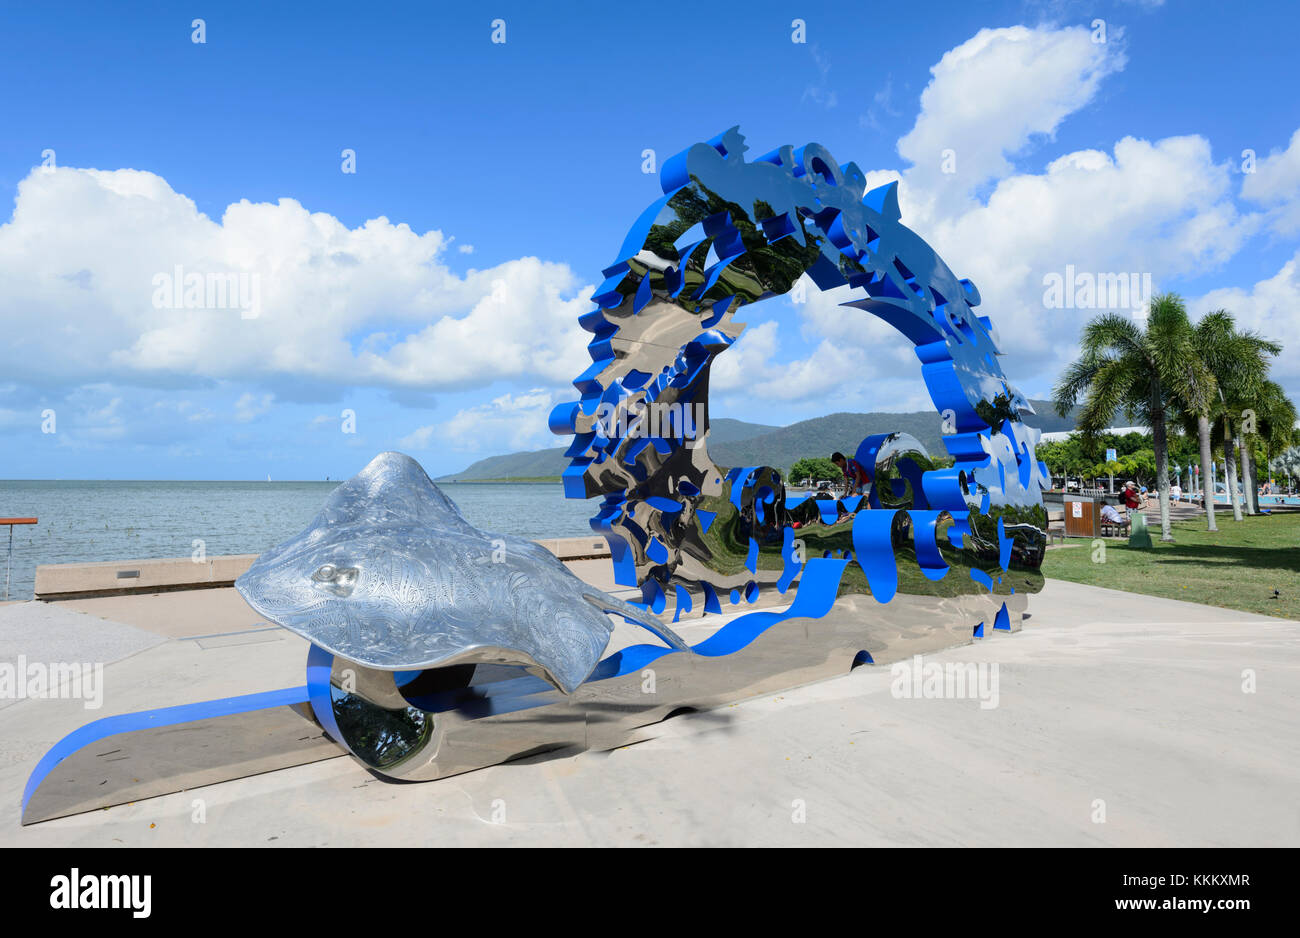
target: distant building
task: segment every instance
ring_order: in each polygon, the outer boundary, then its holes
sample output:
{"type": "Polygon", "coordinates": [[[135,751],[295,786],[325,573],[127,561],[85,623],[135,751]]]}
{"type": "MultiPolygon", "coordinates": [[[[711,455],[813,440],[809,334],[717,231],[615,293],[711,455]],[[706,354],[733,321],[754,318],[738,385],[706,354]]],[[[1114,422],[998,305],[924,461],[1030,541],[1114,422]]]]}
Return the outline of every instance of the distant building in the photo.
{"type": "MultiPolygon", "coordinates": [[[[1108,434],[1123,435],[1135,432],[1147,435],[1151,433],[1150,427],[1140,426],[1110,428],[1100,431],[1101,434],[1108,434]]],[[[1063,441],[1079,431],[1075,430],[1061,431],[1045,432],[1041,434],[1040,442],[1056,442],[1063,441]]],[[[1171,432],[1177,432],[1174,428],[1170,427],[1171,432]]]]}

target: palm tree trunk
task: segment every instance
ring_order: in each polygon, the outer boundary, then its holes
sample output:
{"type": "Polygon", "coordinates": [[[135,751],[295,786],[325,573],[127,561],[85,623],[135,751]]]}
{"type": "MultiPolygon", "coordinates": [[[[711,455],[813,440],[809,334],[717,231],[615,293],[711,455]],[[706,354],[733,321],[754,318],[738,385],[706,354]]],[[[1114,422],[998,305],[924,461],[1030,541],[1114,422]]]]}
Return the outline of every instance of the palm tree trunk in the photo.
{"type": "Polygon", "coordinates": [[[1162,397],[1158,381],[1152,387],[1152,419],[1153,445],[1156,461],[1161,529],[1161,541],[1168,542],[1173,540],[1170,515],[1170,492],[1167,445],[1167,435],[1162,397]]]}
{"type": "Polygon", "coordinates": [[[1257,515],[1257,508],[1255,494],[1254,476],[1249,453],[1250,445],[1249,438],[1247,435],[1244,444],[1240,436],[1237,441],[1240,454],[1242,481],[1245,512],[1250,515],[1257,515]]]}
{"type": "MultiPolygon", "coordinates": [[[[1206,485],[1211,477],[1211,465],[1212,459],[1209,422],[1207,416],[1198,416],[1197,422],[1200,458],[1201,475],[1206,485]]],[[[1215,517],[1215,510],[1213,497],[1205,497],[1203,484],[1202,492],[1207,520],[1207,530],[1214,533],[1218,530],[1215,517]]]]}
{"type": "Polygon", "coordinates": [[[1240,522],[1243,517],[1241,504],[1237,491],[1236,466],[1236,455],[1233,435],[1230,422],[1225,416],[1224,426],[1225,484],[1233,512],[1234,521],[1240,522]]]}

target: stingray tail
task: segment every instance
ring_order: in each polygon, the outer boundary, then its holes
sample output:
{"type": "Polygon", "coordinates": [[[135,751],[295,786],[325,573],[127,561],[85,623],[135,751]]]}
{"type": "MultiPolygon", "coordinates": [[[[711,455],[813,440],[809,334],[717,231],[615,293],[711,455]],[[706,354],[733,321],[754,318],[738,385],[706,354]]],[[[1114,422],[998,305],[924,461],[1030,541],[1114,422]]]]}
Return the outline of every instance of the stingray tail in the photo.
{"type": "Polygon", "coordinates": [[[586,597],[604,611],[618,615],[630,622],[650,631],[670,646],[680,651],[691,651],[689,644],[661,621],[657,616],[642,608],[602,592],[598,594],[590,594],[586,597]]]}

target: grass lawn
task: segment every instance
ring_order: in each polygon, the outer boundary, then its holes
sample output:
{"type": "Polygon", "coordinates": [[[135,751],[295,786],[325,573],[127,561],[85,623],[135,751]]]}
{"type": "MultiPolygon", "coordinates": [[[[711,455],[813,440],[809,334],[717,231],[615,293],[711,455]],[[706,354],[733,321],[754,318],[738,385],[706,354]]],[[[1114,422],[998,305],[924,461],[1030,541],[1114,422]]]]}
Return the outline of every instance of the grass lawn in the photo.
{"type": "Polygon", "coordinates": [[[1050,578],[1300,620],[1300,512],[1278,513],[1267,516],[1247,516],[1240,522],[1233,522],[1231,512],[1219,512],[1216,518],[1220,531],[1212,534],[1206,531],[1204,519],[1173,523],[1173,543],[1160,543],[1158,513],[1146,512],[1154,546],[1150,550],[1129,548],[1126,541],[1106,539],[1105,562],[1094,562],[1090,540],[1071,538],[1065,544],[1077,546],[1049,550],[1042,566],[1043,575],[1050,578]],[[1273,599],[1273,590],[1280,590],[1280,598],[1273,599]]]}

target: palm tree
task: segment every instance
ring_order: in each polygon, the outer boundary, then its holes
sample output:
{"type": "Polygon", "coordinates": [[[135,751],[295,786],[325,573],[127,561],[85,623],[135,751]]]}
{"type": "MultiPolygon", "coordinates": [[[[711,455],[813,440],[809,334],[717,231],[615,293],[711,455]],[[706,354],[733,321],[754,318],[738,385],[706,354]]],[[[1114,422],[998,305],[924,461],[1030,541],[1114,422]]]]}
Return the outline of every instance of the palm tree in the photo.
{"type": "Polygon", "coordinates": [[[1274,381],[1264,380],[1254,398],[1254,432],[1246,433],[1245,445],[1242,450],[1244,469],[1248,465],[1251,480],[1250,491],[1252,503],[1259,484],[1255,462],[1256,441],[1251,437],[1258,436],[1258,442],[1263,444],[1267,458],[1274,450],[1286,448],[1290,444],[1298,414],[1295,405],[1287,397],[1282,387],[1274,381]]]}
{"type": "Polygon", "coordinates": [[[1156,463],[1156,481],[1158,485],[1162,541],[1173,541],[1169,509],[1169,472],[1166,410],[1180,401],[1197,401],[1210,380],[1193,346],[1193,331],[1182,299],[1175,294],[1162,294],[1151,297],[1145,329],[1119,313],[1106,313],[1090,321],[1082,330],[1080,359],[1067,368],[1052,395],[1055,408],[1062,418],[1086,394],[1077,423],[1085,438],[1093,437],[1108,425],[1117,409],[1123,408],[1131,420],[1141,420],[1151,427],[1156,463]]]}
{"type": "Polygon", "coordinates": [[[1252,476],[1241,439],[1242,424],[1250,420],[1247,412],[1254,413],[1269,370],[1268,357],[1279,353],[1282,347],[1252,331],[1237,331],[1232,315],[1223,310],[1206,315],[1197,325],[1197,347],[1206,365],[1215,375],[1219,389],[1218,417],[1222,422],[1226,480],[1235,520],[1242,520],[1242,505],[1237,493],[1237,453],[1242,452],[1242,489],[1247,499],[1247,513],[1255,513],[1252,476]]]}
{"type": "Polygon", "coordinates": [[[1269,466],[1271,471],[1281,474],[1287,483],[1288,492],[1291,490],[1291,479],[1300,479],[1300,447],[1290,446],[1270,462],[1269,466]]]}
{"type": "MultiPolygon", "coordinates": [[[[1235,520],[1242,520],[1242,503],[1237,491],[1237,450],[1242,451],[1242,489],[1248,496],[1253,494],[1253,472],[1247,450],[1241,446],[1240,433],[1248,411],[1259,412],[1260,408],[1273,405],[1265,400],[1265,387],[1269,365],[1268,356],[1277,354],[1281,347],[1251,331],[1239,331],[1231,314],[1221,309],[1205,314],[1196,325],[1193,334],[1193,348],[1206,373],[1204,382],[1191,387],[1192,397],[1178,400],[1178,412],[1185,430],[1191,432],[1194,425],[1200,446],[1201,472],[1207,488],[1205,502],[1209,530],[1218,530],[1214,521],[1214,495],[1210,481],[1211,451],[1216,438],[1222,441],[1225,460],[1225,484],[1235,520]]],[[[1248,497],[1247,512],[1255,512],[1254,501],[1248,497]]]]}
{"type": "MultiPolygon", "coordinates": [[[[1224,330],[1221,320],[1227,313],[1220,310],[1206,315],[1197,326],[1192,335],[1193,348],[1202,366],[1198,369],[1191,367],[1191,359],[1182,364],[1189,377],[1187,385],[1188,395],[1176,401],[1176,417],[1182,425],[1184,434],[1197,436],[1201,477],[1203,481],[1202,493],[1208,531],[1217,532],[1214,492],[1206,490],[1213,489],[1211,467],[1213,462],[1211,432],[1211,420],[1217,417],[1220,394],[1214,370],[1210,364],[1226,357],[1226,353],[1221,347],[1224,330]]],[[[1229,316],[1227,331],[1231,332],[1231,321],[1229,316]]]]}

